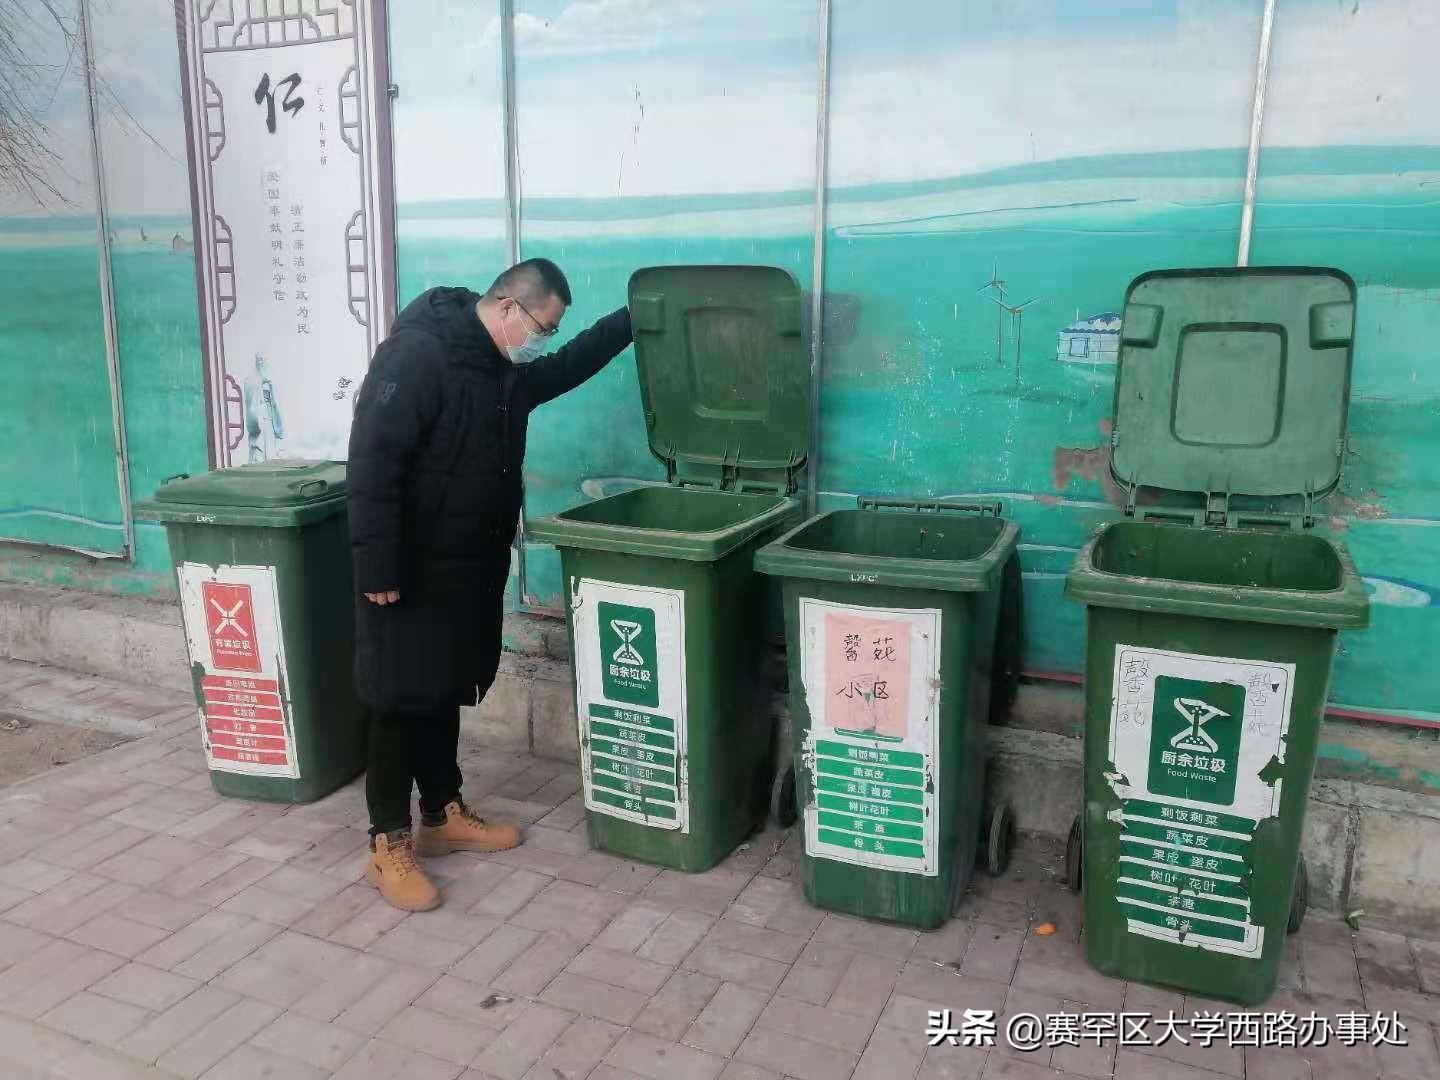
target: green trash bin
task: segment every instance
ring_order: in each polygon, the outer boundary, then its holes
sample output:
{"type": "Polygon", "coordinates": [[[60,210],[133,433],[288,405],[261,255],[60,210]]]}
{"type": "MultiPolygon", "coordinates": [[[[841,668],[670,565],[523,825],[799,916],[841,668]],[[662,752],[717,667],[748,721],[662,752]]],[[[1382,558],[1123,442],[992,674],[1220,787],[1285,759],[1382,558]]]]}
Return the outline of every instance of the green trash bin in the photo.
{"type": "Polygon", "coordinates": [[[1083,811],[1071,833],[1068,874],[1084,894],[1086,955],[1104,973],[1246,1004],[1261,1003],[1275,988],[1286,932],[1302,919],[1307,885],[1299,846],[1338,630],[1368,625],[1367,594],[1345,548],[1312,533],[1315,500],[1338,486],[1345,449],[1355,306],[1352,280],[1334,269],[1266,269],[1160,271],[1137,278],[1127,293],[1116,387],[1111,472],[1127,495],[1127,520],[1107,526],[1083,548],[1067,580],[1066,595],[1088,606],[1083,811]]]}
{"type": "Polygon", "coordinates": [[[225,796],[303,804],[321,798],[359,774],[364,764],[365,720],[353,690],[353,591],[346,513],[346,472],[343,463],[288,460],[240,466],[165,482],[150,502],[136,506],[137,517],[165,523],[178,587],[204,747],[214,789],[225,796]]]}
{"type": "Polygon", "coordinates": [[[819,907],[933,930],[949,919],[973,871],[978,837],[986,836],[988,868],[999,874],[1007,861],[1014,828],[1007,806],[984,812],[986,741],[1002,597],[1018,583],[1017,526],[1000,518],[1000,505],[861,499],[858,508],[821,514],[759,551],[756,568],[783,581],[790,667],[791,706],[797,788],[804,829],[803,881],[806,898],[819,907]]]}
{"type": "Polygon", "coordinates": [[[807,453],[809,422],[809,362],[796,279],[776,267],[657,267],[636,272],[628,289],[648,444],[667,469],[668,485],[642,487],[529,523],[530,537],[555,545],[561,553],[574,666],[581,772],[590,843],[598,849],[675,869],[700,872],[714,866],[763,822],[769,803],[774,732],[764,668],[769,582],[753,572],[753,553],[799,518],[800,506],[792,496],[807,453]]]}

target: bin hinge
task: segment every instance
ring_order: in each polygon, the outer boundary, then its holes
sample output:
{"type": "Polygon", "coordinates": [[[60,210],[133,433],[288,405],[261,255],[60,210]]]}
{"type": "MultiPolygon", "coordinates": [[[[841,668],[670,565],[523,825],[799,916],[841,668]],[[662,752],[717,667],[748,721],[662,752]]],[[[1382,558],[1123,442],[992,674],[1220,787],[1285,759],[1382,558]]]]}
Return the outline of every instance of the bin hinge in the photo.
{"type": "Polygon", "coordinates": [[[999,517],[1003,512],[1003,504],[999,501],[953,500],[923,500],[892,498],[875,498],[862,496],[857,499],[857,507],[862,510],[893,509],[940,512],[946,511],[974,513],[984,517],[999,517]]]}
{"type": "Polygon", "coordinates": [[[1213,527],[1223,527],[1230,524],[1229,506],[1230,496],[1228,492],[1207,492],[1206,500],[1205,525],[1213,527]]]}

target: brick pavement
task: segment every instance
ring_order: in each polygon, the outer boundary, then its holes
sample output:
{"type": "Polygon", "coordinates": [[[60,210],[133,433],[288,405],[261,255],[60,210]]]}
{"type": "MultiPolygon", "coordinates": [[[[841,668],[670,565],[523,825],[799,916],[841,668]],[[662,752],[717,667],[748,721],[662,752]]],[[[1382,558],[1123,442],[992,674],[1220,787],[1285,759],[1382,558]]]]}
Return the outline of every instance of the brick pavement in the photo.
{"type": "MultiPolygon", "coordinates": [[[[797,836],[763,832],[714,871],[691,877],[588,851],[573,765],[487,750],[466,757],[467,793],[480,810],[526,823],[526,846],[497,856],[453,855],[431,863],[447,894],[442,910],[410,916],[386,907],[358,877],[364,834],[363,792],[356,783],[316,805],[288,808],[222,799],[211,791],[184,698],[153,690],[138,699],[161,716],[156,734],[0,791],[0,1076],[115,1080],[150,1077],[382,1080],[768,1080],[1113,1077],[1125,1080],[1440,1078],[1440,944],[1312,916],[1288,950],[1280,991],[1267,1007],[1332,1016],[1353,1010],[1397,1010],[1409,1026],[1410,1047],[1263,1050],[1176,1044],[1144,1049],[1065,1045],[1032,1052],[925,1045],[929,1010],[993,1009],[997,1015],[1121,1010],[1197,1013],[1226,1006],[1100,976],[1083,962],[1076,899],[1052,880],[1059,858],[1046,844],[1030,844],[1003,881],[978,880],[954,921],[931,935],[826,914],[805,904],[794,877],[797,836]],[[1032,932],[1046,919],[1060,926],[1049,938],[1032,932]]],[[[24,671],[29,702],[65,690],[64,672],[24,671]]],[[[0,662],[0,681],[22,673],[0,662]]]]}

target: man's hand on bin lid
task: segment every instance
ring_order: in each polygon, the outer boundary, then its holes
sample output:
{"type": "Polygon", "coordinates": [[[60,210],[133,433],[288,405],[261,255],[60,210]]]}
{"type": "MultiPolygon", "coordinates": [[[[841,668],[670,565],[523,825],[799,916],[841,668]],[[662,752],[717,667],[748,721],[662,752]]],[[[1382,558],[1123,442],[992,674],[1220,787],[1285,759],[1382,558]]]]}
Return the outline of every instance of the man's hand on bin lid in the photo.
{"type": "Polygon", "coordinates": [[[382,592],[364,593],[365,597],[371,602],[381,606],[398,603],[400,596],[398,590],[391,590],[382,592]]]}

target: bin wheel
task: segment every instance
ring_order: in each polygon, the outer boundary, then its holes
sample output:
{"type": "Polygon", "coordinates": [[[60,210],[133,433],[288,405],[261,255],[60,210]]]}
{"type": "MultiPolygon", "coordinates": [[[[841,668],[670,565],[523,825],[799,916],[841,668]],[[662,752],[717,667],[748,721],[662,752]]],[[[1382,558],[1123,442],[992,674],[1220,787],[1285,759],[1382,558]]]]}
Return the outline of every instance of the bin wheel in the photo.
{"type": "Polygon", "coordinates": [[[987,870],[992,877],[1002,876],[1008,867],[1014,843],[1015,829],[1014,818],[1008,803],[1001,803],[992,812],[989,821],[987,853],[987,870]]]}
{"type": "Polygon", "coordinates": [[[796,801],[796,781],[794,765],[791,764],[777,774],[772,784],[771,801],[771,817],[780,828],[788,828],[794,824],[798,816],[796,801]]]}
{"type": "Polygon", "coordinates": [[[1083,836],[1081,818],[1077,815],[1073,818],[1067,839],[1065,857],[1065,883],[1072,892],[1079,892],[1082,884],[1083,850],[1083,836]]]}
{"type": "Polygon", "coordinates": [[[1288,934],[1298,933],[1303,923],[1308,907],[1308,895],[1309,891],[1308,872],[1303,855],[1298,864],[1294,889],[1286,928],[1288,934]]]}

